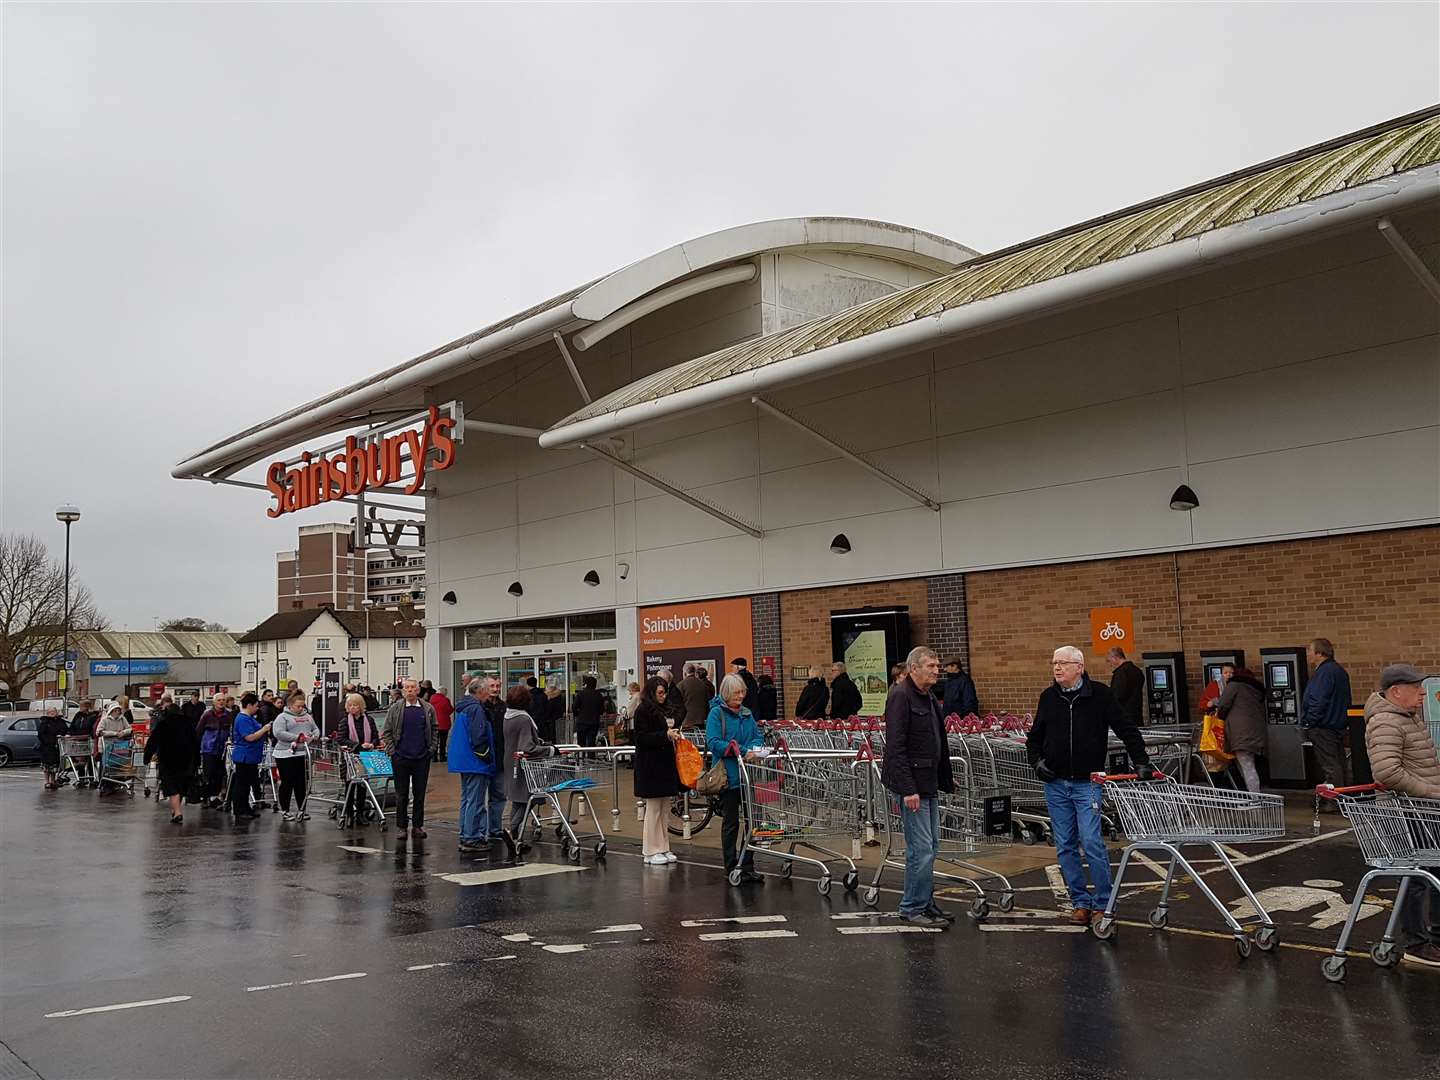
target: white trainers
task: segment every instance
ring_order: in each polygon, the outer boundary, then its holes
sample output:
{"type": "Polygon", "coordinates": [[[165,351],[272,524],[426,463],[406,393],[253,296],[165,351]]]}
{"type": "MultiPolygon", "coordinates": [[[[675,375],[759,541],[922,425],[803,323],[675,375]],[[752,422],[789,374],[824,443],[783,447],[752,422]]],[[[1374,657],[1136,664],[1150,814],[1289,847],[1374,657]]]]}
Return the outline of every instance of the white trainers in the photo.
{"type": "Polygon", "coordinates": [[[668,865],[669,860],[667,860],[664,854],[658,854],[646,857],[642,860],[648,865],[659,866],[664,866],[668,865]]]}
{"type": "Polygon", "coordinates": [[[667,863],[674,863],[678,861],[677,857],[673,852],[667,851],[663,855],[667,863]]]}
{"type": "Polygon", "coordinates": [[[293,822],[297,820],[297,813],[287,811],[282,814],[282,821],[293,822]]]}

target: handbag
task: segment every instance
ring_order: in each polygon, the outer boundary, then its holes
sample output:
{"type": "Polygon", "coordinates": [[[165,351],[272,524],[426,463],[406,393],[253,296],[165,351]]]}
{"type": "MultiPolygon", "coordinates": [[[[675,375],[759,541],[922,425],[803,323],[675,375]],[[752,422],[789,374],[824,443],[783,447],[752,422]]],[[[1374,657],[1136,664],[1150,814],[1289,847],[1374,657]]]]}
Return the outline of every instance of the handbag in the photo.
{"type": "MultiPolygon", "coordinates": [[[[723,757],[716,760],[712,766],[701,775],[692,788],[699,795],[707,797],[718,796],[729,788],[729,777],[723,757]]],[[[728,726],[722,709],[722,737],[728,741],[728,726]]]]}

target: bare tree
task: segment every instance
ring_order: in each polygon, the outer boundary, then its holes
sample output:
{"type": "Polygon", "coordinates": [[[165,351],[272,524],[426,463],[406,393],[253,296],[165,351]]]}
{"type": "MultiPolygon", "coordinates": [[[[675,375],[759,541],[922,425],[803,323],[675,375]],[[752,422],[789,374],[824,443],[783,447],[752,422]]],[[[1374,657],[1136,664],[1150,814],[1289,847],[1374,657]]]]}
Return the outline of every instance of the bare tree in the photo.
{"type": "MultiPolygon", "coordinates": [[[[7,686],[12,697],[18,697],[28,683],[56,665],[64,646],[65,600],[65,574],[63,564],[52,558],[45,544],[36,536],[8,533],[0,534],[0,682],[7,686]]],[[[100,615],[87,588],[78,582],[73,563],[71,569],[70,622],[72,647],[78,632],[104,629],[107,623],[100,615]]]]}

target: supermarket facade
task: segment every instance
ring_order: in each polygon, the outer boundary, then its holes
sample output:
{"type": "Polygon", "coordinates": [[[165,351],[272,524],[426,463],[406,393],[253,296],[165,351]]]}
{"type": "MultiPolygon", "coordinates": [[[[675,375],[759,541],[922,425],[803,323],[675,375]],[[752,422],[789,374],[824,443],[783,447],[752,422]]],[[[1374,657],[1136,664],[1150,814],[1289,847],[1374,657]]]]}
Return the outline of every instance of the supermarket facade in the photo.
{"type": "Polygon", "coordinates": [[[1440,667],[1440,112],[1432,108],[988,255],[914,228],[853,219],[804,217],[737,227],[678,245],[231,437],[177,465],[174,476],[255,486],[256,513],[284,514],[342,498],[366,521],[424,521],[427,668],[439,686],[470,670],[622,684],[664,663],[724,664],[738,654],[775,676],[788,711],[810,667],[848,656],[863,688],[908,641],[965,659],[985,709],[1033,709],[1056,644],[1076,643],[1097,658],[1109,644],[1173,658],[1172,678],[1197,701],[1207,652],[1242,651],[1258,673],[1262,651],[1330,637],[1360,694],[1392,660],[1440,667]]]}

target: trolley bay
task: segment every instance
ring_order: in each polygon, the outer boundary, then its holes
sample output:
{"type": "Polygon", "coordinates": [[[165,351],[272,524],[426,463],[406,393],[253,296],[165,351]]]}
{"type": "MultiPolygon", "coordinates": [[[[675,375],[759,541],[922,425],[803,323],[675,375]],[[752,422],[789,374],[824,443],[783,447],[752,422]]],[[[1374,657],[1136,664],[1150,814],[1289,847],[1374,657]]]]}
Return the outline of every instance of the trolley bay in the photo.
{"type": "MultiPolygon", "coordinates": [[[[608,853],[575,862],[548,827],[517,868],[503,851],[459,853],[451,823],[432,820],[428,840],[403,842],[391,830],[339,830],[325,820],[282,825],[270,817],[237,825],[221,814],[190,814],[178,829],[149,802],[44,791],[34,770],[0,776],[5,813],[0,1039],[40,1077],[237,1077],[548,1076],[579,1071],[600,1076],[713,1076],[720,1061],[733,1076],[860,1076],[897,1068],[942,1076],[1146,1076],[1162,1058],[1171,1077],[1208,1076],[1220,1050],[1234,1074],[1301,1078],[1322,1068],[1358,1071],[1383,1044],[1391,1076],[1434,1076],[1440,1055],[1440,980],[1430,971],[1372,965],[1366,951],[1383,933],[1395,882],[1375,881],[1353,932],[1347,981],[1333,985],[1320,974],[1367,864],[1345,819],[1333,814],[1317,836],[1305,798],[1286,800],[1286,836],[1227,850],[1278,929],[1279,947],[1240,959],[1229,931],[1193,880],[1178,874],[1170,889],[1168,926],[1157,931],[1144,921],[1163,889],[1167,865],[1137,853],[1117,891],[1115,936],[1107,942],[1065,922],[1053,885],[1054,850],[1041,843],[965,852],[1010,880],[1015,909],[967,918],[974,889],[942,881],[938,899],[961,917],[947,933],[903,924],[894,915],[896,881],[883,875],[874,908],[861,890],[818,891],[819,871],[809,863],[762,859],[764,886],[730,887],[710,828],[674,845],[680,861],[665,869],[642,865],[633,808],[611,818],[603,784],[593,787],[608,853]]],[[[1222,862],[1192,848],[1191,866],[1242,923],[1246,901],[1222,862]]],[[[877,845],[856,861],[867,886],[885,849],[877,845]]],[[[1124,838],[1109,845],[1118,865],[1124,838]]]]}

